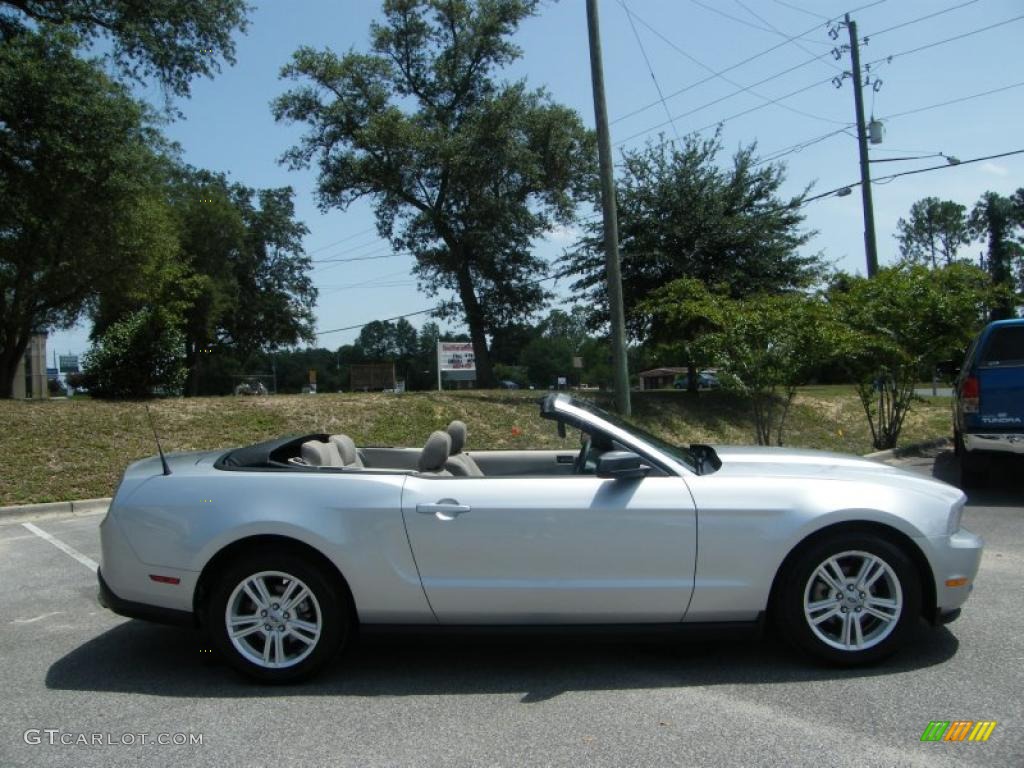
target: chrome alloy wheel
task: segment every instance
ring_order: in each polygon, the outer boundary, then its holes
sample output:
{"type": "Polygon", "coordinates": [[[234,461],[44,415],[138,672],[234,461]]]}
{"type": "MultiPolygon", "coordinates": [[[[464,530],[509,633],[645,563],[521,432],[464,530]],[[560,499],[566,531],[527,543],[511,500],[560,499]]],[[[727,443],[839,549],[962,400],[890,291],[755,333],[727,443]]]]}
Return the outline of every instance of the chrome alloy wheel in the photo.
{"type": "Polygon", "coordinates": [[[235,648],[246,659],[262,668],[279,669],[291,667],[305,659],[316,647],[323,629],[323,619],[320,606],[312,590],[302,581],[287,573],[279,571],[262,571],[246,578],[235,587],[227,602],[225,619],[228,637],[235,648]]]}
{"type": "Polygon", "coordinates": [[[812,573],[804,589],[803,604],[804,617],[815,636],[829,646],[844,651],[862,651],[876,646],[892,633],[899,621],[903,610],[903,594],[899,579],[891,566],[878,556],[862,551],[846,551],[828,557],[812,573]]]}

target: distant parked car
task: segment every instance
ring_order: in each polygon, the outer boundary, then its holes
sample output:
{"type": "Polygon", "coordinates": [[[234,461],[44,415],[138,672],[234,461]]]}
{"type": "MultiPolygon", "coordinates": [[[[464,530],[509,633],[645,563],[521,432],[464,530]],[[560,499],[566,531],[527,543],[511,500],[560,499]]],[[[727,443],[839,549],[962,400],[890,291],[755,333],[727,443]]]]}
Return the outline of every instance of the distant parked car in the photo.
{"type": "MultiPolygon", "coordinates": [[[[711,371],[702,371],[697,374],[697,383],[698,389],[715,389],[721,386],[720,380],[715,372],[711,371]]],[[[677,389],[686,389],[688,384],[685,376],[675,382],[674,387],[677,389]]]]}
{"type": "Polygon", "coordinates": [[[956,451],[961,459],[962,481],[965,486],[976,487],[987,481],[989,467],[995,454],[1013,454],[1024,458],[1024,319],[991,322],[971,344],[955,381],[954,434],[956,451]]]}
{"type": "Polygon", "coordinates": [[[503,389],[514,390],[519,389],[519,385],[515,382],[510,380],[503,380],[499,382],[499,387],[503,389]]]}

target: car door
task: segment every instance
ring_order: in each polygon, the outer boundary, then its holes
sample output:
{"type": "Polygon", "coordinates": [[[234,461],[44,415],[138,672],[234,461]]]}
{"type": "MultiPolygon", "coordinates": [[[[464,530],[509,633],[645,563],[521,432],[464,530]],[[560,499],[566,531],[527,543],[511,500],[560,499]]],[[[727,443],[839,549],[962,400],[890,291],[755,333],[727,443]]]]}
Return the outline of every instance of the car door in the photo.
{"type": "Polygon", "coordinates": [[[688,488],[681,477],[662,475],[636,479],[604,479],[593,476],[514,478],[409,476],[403,491],[403,513],[412,550],[428,601],[441,624],[562,623],[640,623],[681,621],[693,590],[696,541],[696,513],[688,488]]]}

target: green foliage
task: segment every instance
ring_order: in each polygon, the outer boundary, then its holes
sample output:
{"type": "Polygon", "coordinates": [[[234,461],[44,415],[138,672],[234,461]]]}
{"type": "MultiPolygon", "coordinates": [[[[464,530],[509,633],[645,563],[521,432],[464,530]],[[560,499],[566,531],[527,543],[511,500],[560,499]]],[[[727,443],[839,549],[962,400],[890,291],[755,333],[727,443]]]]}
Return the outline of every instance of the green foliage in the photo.
{"type": "Polygon", "coordinates": [[[395,248],[414,254],[422,287],[432,294],[455,291],[473,343],[479,383],[493,383],[487,335],[537,310],[546,296],[537,279],[546,265],[532,253],[531,242],[557,223],[570,222],[577,201],[587,194],[594,167],[593,139],[574,111],[552,102],[542,90],[529,90],[523,82],[498,82],[496,73],[520,55],[509,39],[523,20],[535,12],[538,0],[385,0],[383,23],[371,26],[372,52],[344,54],[300,48],[282,76],[303,83],[274,102],[276,119],[306,123],[312,129],[284,158],[295,169],[320,164],[318,197],[322,208],[345,208],[360,197],[373,199],[380,231],[386,234],[395,248]]]}
{"type": "Polygon", "coordinates": [[[570,340],[560,337],[539,336],[530,341],[520,354],[520,364],[527,369],[529,382],[540,388],[556,387],[558,376],[572,377],[574,373],[572,366],[572,360],[574,349],[570,340]]]}
{"type": "Polygon", "coordinates": [[[98,40],[110,41],[111,47],[109,57],[122,74],[138,82],[152,76],[170,92],[179,96],[188,96],[190,79],[200,75],[209,77],[220,71],[220,58],[233,64],[235,47],[232,33],[246,30],[248,6],[241,0],[0,0],[0,37],[24,33],[30,25],[60,25],[74,32],[86,45],[98,40]]]}
{"type": "Polygon", "coordinates": [[[698,280],[684,278],[673,282],[653,293],[650,298],[639,306],[661,330],[662,337],[676,336],[693,340],[680,342],[687,347],[681,354],[706,361],[718,367],[724,381],[745,395],[751,407],[757,444],[782,444],[786,420],[797,386],[806,383],[817,367],[834,356],[844,343],[845,331],[833,321],[827,305],[820,300],[798,293],[772,295],[760,294],[741,299],[710,291],[698,280]]]}
{"type": "Polygon", "coordinates": [[[952,201],[944,201],[934,197],[927,197],[914,203],[911,208],[909,220],[900,218],[897,223],[897,239],[903,260],[912,264],[925,264],[937,269],[940,262],[949,266],[956,258],[958,248],[970,240],[965,206],[952,201]]]}
{"type": "Polygon", "coordinates": [[[1014,291],[1024,292],[1024,249],[1021,242],[1021,229],[1024,225],[1024,188],[1020,188],[1013,197],[1005,197],[993,192],[984,193],[972,210],[968,223],[971,232],[975,239],[986,243],[987,250],[984,262],[994,284],[1006,289],[992,310],[992,319],[1014,318],[1020,298],[1012,295],[1014,291]]]}
{"type": "Polygon", "coordinates": [[[971,265],[955,263],[933,270],[919,265],[883,269],[873,278],[842,276],[834,281],[827,297],[837,317],[850,331],[843,353],[844,365],[857,383],[860,400],[871,429],[874,446],[880,450],[895,447],[914,396],[914,386],[924,371],[930,371],[938,361],[959,356],[984,322],[986,309],[996,294],[985,271],[971,265]]]}
{"type": "Polygon", "coordinates": [[[175,320],[160,309],[144,309],[133,313],[114,323],[97,339],[85,356],[83,365],[84,383],[92,396],[103,398],[145,398],[157,394],[179,394],[185,381],[184,336],[175,324],[175,320]]]}
{"type": "MultiPolygon", "coordinates": [[[[646,314],[636,310],[652,291],[680,278],[694,278],[735,298],[806,287],[819,276],[818,258],[800,256],[796,251],[807,243],[813,233],[800,231],[802,194],[787,201],[778,196],[785,175],[779,164],[758,164],[754,145],[737,150],[728,169],[717,163],[722,147],[719,136],[704,140],[692,135],[684,138],[679,149],[670,141],[623,153],[624,166],[617,183],[623,299],[631,336],[645,342],[657,331],[645,325],[646,314]]],[[[595,310],[591,319],[596,325],[607,321],[603,234],[598,221],[567,261],[569,269],[582,275],[573,289],[584,293],[595,310]]]]}
{"type": "Polygon", "coordinates": [[[124,276],[152,255],[166,259],[175,249],[162,204],[157,160],[150,146],[158,142],[142,106],[131,98],[124,87],[111,81],[97,64],[76,58],[76,39],[66,33],[37,34],[25,31],[0,43],[0,397],[9,397],[15,367],[34,328],[70,328],[100,293],[115,294],[124,284],[124,276]]]}

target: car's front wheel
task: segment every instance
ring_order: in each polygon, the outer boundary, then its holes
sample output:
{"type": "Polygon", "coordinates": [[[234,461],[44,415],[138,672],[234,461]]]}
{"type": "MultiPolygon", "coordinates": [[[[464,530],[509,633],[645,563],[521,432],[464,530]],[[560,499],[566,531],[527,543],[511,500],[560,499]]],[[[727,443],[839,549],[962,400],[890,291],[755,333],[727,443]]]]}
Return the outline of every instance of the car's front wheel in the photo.
{"type": "Polygon", "coordinates": [[[811,546],[798,557],[784,576],[776,616],[783,633],[792,644],[830,662],[851,665],[876,661],[896,651],[905,641],[921,611],[921,587],[916,568],[901,548],[870,532],[833,535],[811,546]]]}
{"type": "Polygon", "coordinates": [[[333,657],[348,635],[350,620],[338,590],[322,570],[295,553],[255,552],[240,558],[227,567],[212,590],[206,617],[212,640],[221,656],[242,673],[262,682],[275,683],[295,682],[318,671],[333,657]]]}

